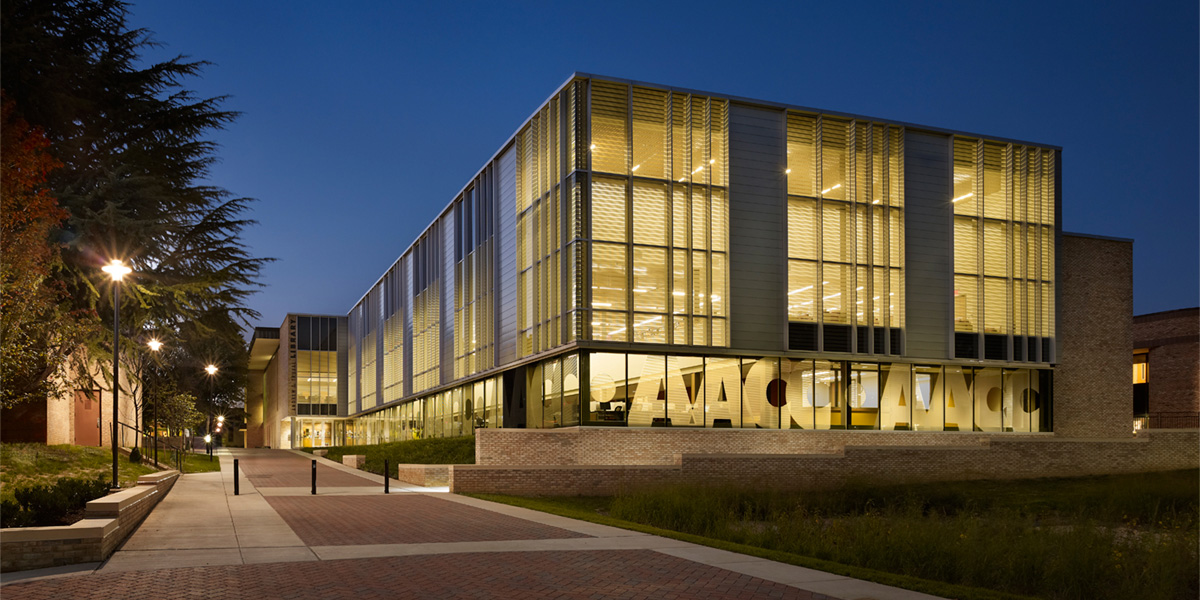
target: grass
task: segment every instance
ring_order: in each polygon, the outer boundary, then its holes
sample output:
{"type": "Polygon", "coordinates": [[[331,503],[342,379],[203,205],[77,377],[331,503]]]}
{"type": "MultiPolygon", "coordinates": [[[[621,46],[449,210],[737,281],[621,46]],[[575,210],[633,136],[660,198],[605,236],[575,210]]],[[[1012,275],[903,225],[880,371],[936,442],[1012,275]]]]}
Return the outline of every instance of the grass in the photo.
{"type": "MultiPolygon", "coordinates": [[[[94,479],[99,476],[111,477],[112,465],[111,448],[68,445],[47,445],[31,443],[0,443],[0,498],[14,499],[13,491],[15,487],[51,484],[63,477],[94,479]]],[[[121,455],[119,459],[119,482],[122,488],[135,486],[139,476],[158,471],[149,465],[129,463],[127,456],[121,455]]]]}
{"type": "Polygon", "coordinates": [[[207,453],[199,452],[185,454],[183,468],[183,473],[187,474],[194,473],[220,471],[220,462],[219,457],[215,456],[209,457],[207,453]]]}
{"type": "MultiPolygon", "coordinates": [[[[434,438],[369,445],[347,446],[336,446],[328,448],[326,458],[340,463],[345,455],[360,454],[366,456],[364,470],[377,474],[383,474],[383,460],[388,460],[391,467],[400,464],[475,464],[475,439],[473,435],[449,438],[434,438]]],[[[307,448],[303,451],[311,453],[313,449],[307,448]]]]}
{"type": "Polygon", "coordinates": [[[1085,478],[877,487],[858,486],[831,492],[791,493],[714,488],[676,487],[604,498],[519,498],[484,495],[480,497],[601,523],[640,530],[947,597],[981,599],[1022,596],[1058,599],[1109,598],[1196,598],[1200,585],[1197,569],[1197,508],[1200,503],[1200,470],[1085,478]]]}

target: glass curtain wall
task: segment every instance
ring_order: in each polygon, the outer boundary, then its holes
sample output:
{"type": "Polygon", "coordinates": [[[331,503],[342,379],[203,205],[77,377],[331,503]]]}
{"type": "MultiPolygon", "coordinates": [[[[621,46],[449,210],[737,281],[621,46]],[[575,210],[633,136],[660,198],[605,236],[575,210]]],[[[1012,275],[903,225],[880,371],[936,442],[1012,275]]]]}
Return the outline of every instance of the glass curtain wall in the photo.
{"type": "Polygon", "coordinates": [[[579,305],[579,268],[581,252],[579,208],[582,192],[582,175],[576,173],[578,146],[584,112],[580,104],[586,100],[586,82],[576,80],[542,107],[516,136],[517,175],[516,180],[518,299],[518,356],[523,357],[550,349],[578,338],[579,321],[575,311],[579,305]]]}
{"type": "Polygon", "coordinates": [[[590,88],[590,133],[588,151],[591,172],[590,195],[590,318],[584,337],[605,341],[707,346],[727,346],[727,155],[728,104],[727,100],[595,80],[590,88]]]}
{"type": "Polygon", "coordinates": [[[954,189],[952,200],[954,215],[955,357],[1052,363],[1054,331],[1055,151],[1050,149],[964,138],[954,139],[954,189]]]}
{"type": "Polygon", "coordinates": [[[470,187],[454,205],[455,239],[455,290],[454,357],[454,379],[464,378],[494,366],[493,280],[494,258],[494,243],[490,190],[484,187],[491,182],[490,174],[485,173],[474,186],[470,187]]]}
{"type": "Polygon", "coordinates": [[[296,382],[298,415],[337,415],[337,355],[338,319],[334,317],[320,317],[298,316],[296,324],[296,382]]]}
{"type": "Polygon", "coordinates": [[[502,427],[502,399],[499,395],[502,388],[500,377],[492,377],[419,398],[357,417],[335,422],[335,436],[344,435],[346,445],[363,445],[428,438],[473,435],[476,428],[502,427]]]}
{"type": "Polygon", "coordinates": [[[788,322],[798,323],[789,345],[795,350],[899,354],[903,324],[902,250],[903,246],[903,128],[876,123],[791,112],[787,116],[788,265],[788,322]]]}
{"type": "MultiPolygon", "coordinates": [[[[1033,369],[975,369],[968,367],[776,358],[697,357],[651,354],[599,352],[585,354],[588,400],[583,413],[583,424],[596,426],[744,428],[757,429],[829,429],[943,431],[1049,431],[1052,371],[1033,369]]],[[[530,397],[554,401],[553,375],[547,378],[544,369],[551,369],[555,359],[538,364],[544,370],[528,377],[530,397]]],[[[551,422],[541,415],[544,426],[551,422]]]]}
{"type": "Polygon", "coordinates": [[[412,390],[415,394],[440,384],[441,324],[441,272],[439,227],[430,228],[412,249],[413,281],[413,332],[412,367],[413,379],[412,390]]]}

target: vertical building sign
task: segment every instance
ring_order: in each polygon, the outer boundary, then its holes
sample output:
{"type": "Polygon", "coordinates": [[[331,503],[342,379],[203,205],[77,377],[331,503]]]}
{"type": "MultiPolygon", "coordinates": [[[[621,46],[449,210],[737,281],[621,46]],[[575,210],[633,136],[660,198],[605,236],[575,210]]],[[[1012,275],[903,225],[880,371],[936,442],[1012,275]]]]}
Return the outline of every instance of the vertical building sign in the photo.
{"type": "Polygon", "coordinates": [[[287,320],[288,366],[289,373],[288,388],[289,415],[297,415],[297,318],[294,316],[289,316],[287,320]]]}

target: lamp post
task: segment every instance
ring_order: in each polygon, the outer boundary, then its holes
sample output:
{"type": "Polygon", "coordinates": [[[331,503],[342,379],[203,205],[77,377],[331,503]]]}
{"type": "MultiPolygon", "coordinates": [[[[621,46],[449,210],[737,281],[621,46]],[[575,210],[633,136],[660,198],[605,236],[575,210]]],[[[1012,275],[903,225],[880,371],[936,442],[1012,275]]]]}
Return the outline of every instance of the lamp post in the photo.
{"type": "MultiPolygon", "coordinates": [[[[157,452],[159,444],[159,436],[157,416],[157,399],[151,394],[154,405],[154,414],[153,418],[154,428],[154,437],[153,435],[154,447],[153,457],[156,468],[158,468],[157,452]]],[[[151,351],[156,355],[163,345],[158,339],[152,338],[147,344],[151,351]]],[[[157,362],[157,355],[155,359],[157,362]]]]}
{"type": "Polygon", "coordinates": [[[210,393],[209,399],[210,407],[208,413],[208,418],[206,430],[206,443],[211,458],[212,411],[213,389],[213,379],[219,369],[214,364],[210,364],[205,367],[209,379],[210,393]]]}
{"type": "Polygon", "coordinates": [[[117,439],[119,380],[119,318],[120,296],[120,284],[124,276],[132,272],[132,269],[125,265],[118,259],[113,259],[109,264],[102,268],[102,271],[110,275],[113,282],[114,321],[113,368],[112,436],[111,440],[112,450],[112,488],[119,488],[118,473],[118,454],[117,439]]]}

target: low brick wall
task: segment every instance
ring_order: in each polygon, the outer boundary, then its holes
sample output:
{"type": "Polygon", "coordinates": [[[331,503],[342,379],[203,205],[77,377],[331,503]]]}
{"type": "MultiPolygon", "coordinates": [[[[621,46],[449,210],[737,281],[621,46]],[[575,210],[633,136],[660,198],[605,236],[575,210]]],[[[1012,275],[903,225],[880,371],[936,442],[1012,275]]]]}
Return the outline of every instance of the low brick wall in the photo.
{"type": "Polygon", "coordinates": [[[731,485],[778,489],[826,489],[857,482],[888,484],[965,480],[1055,477],[1162,471],[1200,466],[1200,430],[1152,430],[1133,438],[1116,440],[1057,439],[1052,436],[994,436],[957,445],[844,445],[838,452],[780,453],[680,453],[672,457],[671,465],[508,465],[452,465],[449,486],[451,492],[477,492],[525,495],[610,495],[624,491],[672,484],[731,485]]]}
{"type": "Polygon", "coordinates": [[[673,465],[675,454],[831,454],[841,452],[846,445],[912,446],[928,447],[982,445],[993,439],[1027,440],[1053,438],[1051,433],[914,432],[908,431],[703,429],[660,428],[569,427],[556,429],[480,429],[476,431],[476,464],[499,466],[528,465],[673,465]]]}
{"type": "Polygon", "coordinates": [[[7,572],[102,561],[112,554],[169,491],[178,479],[179,472],[171,470],[139,477],[138,487],[119,491],[88,503],[85,512],[85,518],[69,526],[14,528],[0,530],[0,572],[7,572]]]}
{"type": "Polygon", "coordinates": [[[449,485],[450,471],[451,465],[402,464],[401,464],[397,466],[397,479],[404,482],[424,487],[439,487],[449,485]]]}

